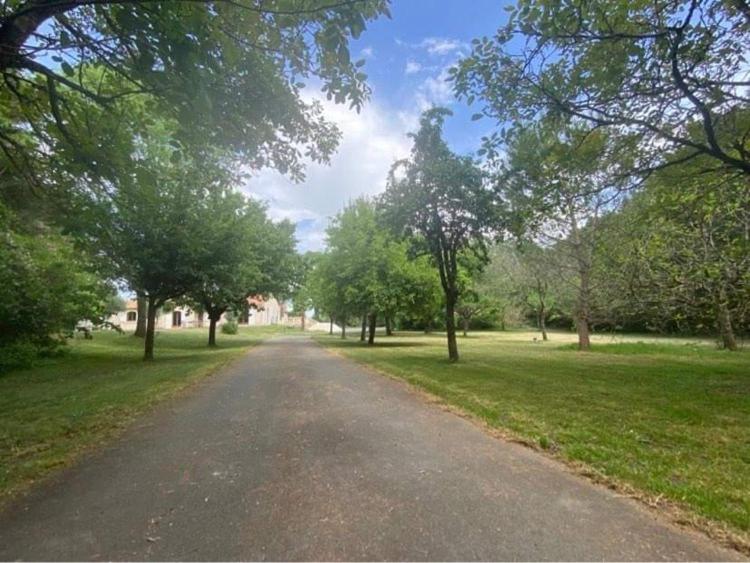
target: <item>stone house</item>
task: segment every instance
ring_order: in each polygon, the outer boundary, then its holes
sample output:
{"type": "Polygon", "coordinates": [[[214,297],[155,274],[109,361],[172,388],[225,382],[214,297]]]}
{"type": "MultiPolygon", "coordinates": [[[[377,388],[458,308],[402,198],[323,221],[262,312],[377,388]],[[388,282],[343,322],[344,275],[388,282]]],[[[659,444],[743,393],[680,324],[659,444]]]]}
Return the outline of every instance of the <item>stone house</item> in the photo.
{"type": "MultiPolygon", "coordinates": [[[[237,320],[240,325],[253,326],[286,325],[288,321],[288,317],[285,305],[272,297],[265,299],[258,297],[250,297],[247,307],[239,316],[237,320]]],[[[160,310],[156,318],[156,330],[188,328],[200,328],[208,325],[208,316],[197,312],[186,306],[175,306],[170,310],[160,310]]],[[[111,316],[108,321],[127,331],[134,331],[137,324],[137,303],[135,299],[131,299],[126,302],[124,309],[111,316]]],[[[220,325],[226,322],[226,314],[216,323],[220,325]]]]}

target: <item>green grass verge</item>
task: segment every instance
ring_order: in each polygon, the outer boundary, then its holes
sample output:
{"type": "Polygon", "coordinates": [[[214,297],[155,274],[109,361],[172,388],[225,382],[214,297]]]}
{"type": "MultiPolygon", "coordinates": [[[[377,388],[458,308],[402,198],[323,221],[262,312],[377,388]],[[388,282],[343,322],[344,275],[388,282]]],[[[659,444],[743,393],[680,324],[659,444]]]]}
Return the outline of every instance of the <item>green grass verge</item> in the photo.
{"type": "Polygon", "coordinates": [[[7,501],[11,496],[55,469],[68,464],[80,453],[111,438],[151,406],[176,393],[240,355],[251,346],[284,329],[277,327],[241,328],[238,335],[217,334],[219,349],[207,349],[207,331],[199,329],[160,332],[156,338],[155,362],[142,362],[142,339],[110,332],[96,332],[93,340],[78,339],[71,342],[64,356],[42,361],[32,369],[14,371],[0,376],[0,502],[7,501]]]}
{"type": "Polygon", "coordinates": [[[714,349],[709,343],[674,339],[596,339],[591,354],[573,350],[571,335],[553,334],[549,342],[533,342],[534,333],[515,332],[474,334],[459,340],[461,362],[451,365],[446,359],[444,335],[405,334],[380,338],[372,348],[351,339],[346,341],[322,335],[318,340],[352,358],[403,379],[484,420],[488,425],[506,430],[545,449],[552,449],[564,459],[585,464],[614,482],[627,484],[654,497],[661,496],[738,535],[743,546],[750,530],[750,351],[731,353],[714,349]]]}

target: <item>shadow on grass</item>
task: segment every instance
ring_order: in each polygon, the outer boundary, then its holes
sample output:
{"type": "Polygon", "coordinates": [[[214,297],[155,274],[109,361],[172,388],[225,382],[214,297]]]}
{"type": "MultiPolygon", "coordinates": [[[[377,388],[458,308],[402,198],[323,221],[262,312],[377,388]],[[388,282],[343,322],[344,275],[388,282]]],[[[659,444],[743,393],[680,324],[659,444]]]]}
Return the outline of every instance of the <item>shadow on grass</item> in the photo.
{"type": "MultiPolygon", "coordinates": [[[[591,349],[586,353],[598,353],[618,355],[642,355],[699,356],[723,359],[730,359],[744,353],[741,349],[739,352],[730,352],[707,345],[691,343],[677,344],[679,343],[669,344],[639,342],[621,343],[609,343],[605,344],[597,343],[592,344],[591,349]]],[[[555,347],[560,351],[578,351],[578,343],[570,343],[555,347]]]]}
{"type": "Polygon", "coordinates": [[[376,348],[405,348],[430,346],[431,343],[408,341],[380,341],[376,340],[372,345],[362,341],[353,339],[349,340],[336,339],[324,340],[325,346],[346,348],[347,347],[376,348]]]}

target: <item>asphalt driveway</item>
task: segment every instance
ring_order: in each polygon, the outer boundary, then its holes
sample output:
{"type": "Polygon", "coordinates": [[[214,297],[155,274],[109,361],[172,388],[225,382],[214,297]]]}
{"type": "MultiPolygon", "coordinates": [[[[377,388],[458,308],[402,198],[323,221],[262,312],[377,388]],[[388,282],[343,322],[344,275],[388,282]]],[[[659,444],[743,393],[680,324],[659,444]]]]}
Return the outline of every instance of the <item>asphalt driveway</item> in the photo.
{"type": "Polygon", "coordinates": [[[492,438],[470,422],[432,405],[402,383],[374,374],[350,361],[331,354],[307,338],[278,338],[263,344],[224,371],[143,419],[114,444],[90,456],[7,508],[0,516],[0,559],[73,560],[686,560],[742,559],[738,553],[719,548],[701,536],[672,527],[638,505],[567,472],[556,463],[521,446],[492,438]]]}

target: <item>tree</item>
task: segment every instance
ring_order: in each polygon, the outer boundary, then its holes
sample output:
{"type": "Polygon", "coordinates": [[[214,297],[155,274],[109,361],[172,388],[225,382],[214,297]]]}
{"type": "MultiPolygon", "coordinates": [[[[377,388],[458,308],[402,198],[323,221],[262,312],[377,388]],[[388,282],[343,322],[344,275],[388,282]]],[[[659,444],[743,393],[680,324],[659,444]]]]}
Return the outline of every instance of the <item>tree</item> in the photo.
{"type": "Polygon", "coordinates": [[[463,252],[473,252],[483,260],[485,255],[485,238],[495,220],[493,196],[485,186],[483,173],[470,158],[458,156],[451,152],[442,137],[442,129],[445,117],[451,112],[443,108],[434,108],[422,114],[419,131],[411,136],[414,142],[410,158],[395,163],[391,170],[382,202],[391,223],[400,233],[410,237],[415,244],[430,255],[439,273],[445,299],[446,327],[449,359],[456,362],[459,358],[455,326],[455,308],[460,296],[458,257],[463,252]]]}
{"type": "Polygon", "coordinates": [[[136,295],[137,309],[137,315],[136,328],[133,335],[140,338],[145,338],[146,335],[147,325],[148,302],[145,296],[141,295],[136,295]]]}
{"type": "Polygon", "coordinates": [[[216,347],[216,326],[222,315],[228,311],[236,312],[247,307],[247,300],[249,296],[275,294],[280,297],[289,291],[295,271],[294,226],[287,222],[274,224],[266,217],[265,208],[260,204],[243,196],[230,188],[223,190],[212,189],[204,197],[200,214],[205,220],[206,227],[201,237],[201,248],[195,272],[196,282],[187,292],[188,300],[208,315],[209,321],[208,346],[216,347]]]}
{"type": "Polygon", "coordinates": [[[340,323],[341,333],[341,338],[346,338],[346,325],[350,313],[349,304],[346,299],[347,290],[346,279],[338,275],[338,269],[333,256],[329,251],[321,254],[315,263],[310,275],[310,290],[316,313],[326,313],[331,321],[331,334],[334,321],[340,323]]]}
{"type": "MultiPolygon", "coordinates": [[[[616,315],[626,322],[662,331],[717,334],[722,348],[733,350],[738,349],[737,334],[747,328],[750,278],[750,184],[740,174],[704,173],[706,163],[696,159],[689,163],[663,170],[651,177],[642,191],[604,225],[603,242],[599,258],[600,276],[608,278],[611,290],[608,300],[616,315]]],[[[670,158],[681,158],[679,152],[670,158]]]]}
{"type": "Polygon", "coordinates": [[[381,226],[378,219],[378,212],[373,202],[365,198],[360,198],[345,207],[333,220],[327,231],[327,245],[331,258],[337,266],[335,276],[344,289],[342,294],[343,304],[346,309],[360,316],[362,323],[361,339],[364,340],[365,332],[369,333],[367,340],[370,345],[374,343],[378,316],[387,310],[391,311],[395,307],[399,288],[394,275],[399,263],[398,249],[394,247],[395,242],[386,229],[381,226]]]}
{"type": "Polygon", "coordinates": [[[555,261],[552,249],[544,248],[530,242],[521,245],[518,252],[519,268],[518,290],[522,298],[524,305],[530,309],[535,319],[537,326],[541,333],[543,341],[548,341],[548,336],[546,324],[549,316],[557,305],[558,298],[556,291],[558,274],[554,268],[555,261]]]}
{"type": "Polygon", "coordinates": [[[479,296],[483,311],[491,313],[489,320],[498,322],[500,330],[505,330],[510,319],[519,315],[519,291],[525,281],[522,277],[519,257],[515,248],[509,244],[500,242],[490,247],[488,253],[488,264],[475,276],[472,285],[473,289],[479,296]]]}
{"type": "Polygon", "coordinates": [[[112,280],[123,280],[130,289],[144,296],[148,302],[147,327],[144,345],[144,360],[153,360],[156,312],[169,300],[184,296],[202,280],[201,260],[205,257],[203,224],[211,221],[206,213],[205,198],[207,194],[224,186],[230,181],[222,167],[184,157],[174,158],[178,151],[170,142],[169,128],[157,122],[149,136],[141,138],[134,170],[123,170],[116,183],[104,191],[83,190],[74,193],[69,203],[71,207],[69,228],[83,244],[87,244],[106,267],[112,280]]]}
{"type": "Polygon", "coordinates": [[[93,274],[88,256],[75,249],[70,239],[46,227],[18,225],[18,220],[9,210],[0,205],[0,327],[0,345],[3,351],[0,361],[0,370],[28,365],[37,355],[53,353],[74,330],[79,321],[86,320],[98,323],[104,319],[113,289],[93,274]]]}
{"type": "Polygon", "coordinates": [[[428,256],[424,255],[416,256],[407,255],[408,271],[408,292],[400,311],[400,317],[402,321],[406,321],[413,327],[422,329],[427,334],[434,328],[436,319],[444,313],[443,292],[438,273],[428,256]]]}
{"type": "MultiPolygon", "coordinates": [[[[79,0],[71,3],[54,0],[12,0],[4,3],[0,24],[0,71],[3,77],[0,95],[18,121],[13,127],[4,127],[0,133],[0,148],[30,181],[44,180],[33,168],[37,160],[54,161],[55,152],[24,144],[24,138],[54,127],[75,146],[101,141],[70,127],[77,122],[70,103],[85,100],[91,112],[116,112],[119,101],[136,99],[151,105],[155,113],[177,123],[176,140],[197,150],[212,146],[229,148],[252,167],[270,166],[299,178],[302,155],[325,161],[334,149],[339,133],[323,118],[320,104],[302,100],[303,79],[318,79],[327,98],[359,108],[368,94],[361,61],[351,61],[347,41],[360,35],[368,21],[388,13],[386,0],[287,0],[215,2],[207,0],[150,3],[137,0],[79,0]],[[91,68],[106,73],[108,79],[99,83],[86,79],[91,68]]],[[[100,167],[104,159],[86,159],[89,166],[100,167]]]]}
{"type": "MultiPolygon", "coordinates": [[[[550,116],[563,115],[595,127],[608,127],[614,139],[621,132],[639,137],[640,158],[632,162],[632,171],[647,172],[666,164],[675,166],[676,160],[665,161],[662,156],[671,149],[684,149],[680,162],[704,156],[707,166],[718,166],[750,176],[750,120],[733,110],[748,105],[748,69],[745,61],[749,39],[750,10],[745,2],[684,0],[678,1],[632,2],[613,0],[590,2],[522,0],[509,9],[509,20],[493,37],[474,40],[472,54],[461,61],[452,73],[456,93],[470,103],[481,99],[483,114],[502,123],[513,121],[525,125],[550,116]],[[685,126],[694,123],[699,126],[700,135],[691,134],[685,126]],[[727,132],[723,139],[716,133],[721,128],[727,132]]],[[[503,134],[494,133],[485,139],[485,150],[495,152],[503,141],[503,134]]]]}
{"type": "Polygon", "coordinates": [[[609,136],[601,130],[591,131],[574,126],[550,127],[548,122],[547,127],[540,125],[527,129],[517,129],[508,148],[507,167],[502,179],[501,188],[507,199],[513,219],[525,236],[550,249],[546,256],[555,259],[552,266],[575,292],[574,302],[571,306],[578,336],[579,350],[590,349],[590,329],[595,316],[592,308],[596,287],[592,278],[593,263],[598,243],[599,227],[602,216],[615,209],[622,198],[626,187],[620,177],[612,172],[612,156],[609,152],[609,136]]]}
{"type": "Polygon", "coordinates": [[[306,331],[306,319],[307,311],[315,307],[314,293],[312,286],[312,274],[320,253],[309,251],[299,257],[297,264],[294,287],[292,289],[292,299],[293,311],[301,316],[301,330],[306,331]]]}

